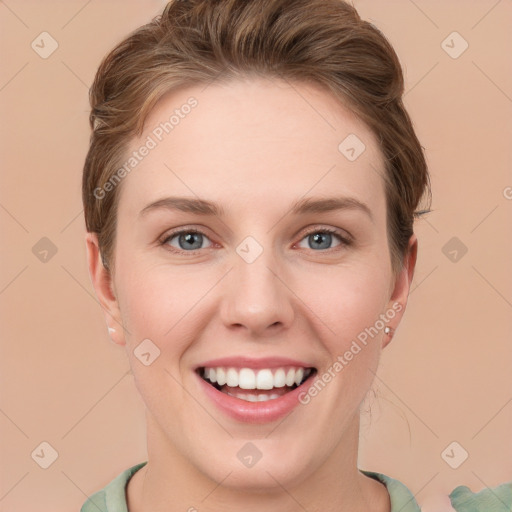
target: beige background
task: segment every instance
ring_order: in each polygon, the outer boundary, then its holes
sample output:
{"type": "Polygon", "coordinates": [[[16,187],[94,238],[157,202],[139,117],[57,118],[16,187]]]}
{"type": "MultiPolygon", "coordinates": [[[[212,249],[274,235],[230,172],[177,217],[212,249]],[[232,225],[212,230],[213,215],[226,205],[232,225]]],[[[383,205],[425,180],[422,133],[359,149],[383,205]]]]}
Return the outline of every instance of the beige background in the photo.
{"type": "MultiPolygon", "coordinates": [[[[353,0],[362,17],[374,22],[392,41],[404,67],[407,93],[405,100],[426,152],[433,180],[433,213],[415,226],[420,242],[419,261],[407,313],[391,345],[386,349],[375,383],[377,398],[363,421],[360,468],[383,472],[406,483],[426,511],[434,509],[435,497],[463,483],[475,491],[512,479],[512,375],[511,369],[512,301],[512,221],[511,129],[512,125],[512,71],[510,62],[512,9],[511,1],[469,0],[353,0]],[[455,470],[440,455],[453,440],[469,453],[468,459],[455,470]],[[448,56],[441,43],[456,30],[470,46],[457,59],[448,56]],[[444,246],[455,236],[457,262],[444,246]],[[460,244],[468,248],[461,258],[460,244]]],[[[82,166],[88,144],[88,89],[102,56],[122,37],[160,11],[164,1],[63,1],[0,0],[2,64],[0,68],[1,156],[0,221],[3,246],[0,274],[1,356],[0,361],[0,511],[77,511],[88,496],[102,487],[123,470],[146,459],[143,404],[136,391],[124,351],[111,342],[87,273],[80,187],[82,166]],[[40,57],[30,46],[46,30],[60,45],[46,60],[40,57]],[[41,262],[36,245],[44,236],[51,240],[58,252],[41,262]],[[38,465],[51,451],[40,443],[48,442],[59,456],[47,470],[38,465]]],[[[462,40],[450,38],[447,44],[460,51],[462,40]]],[[[452,464],[461,458],[461,447],[450,453],[452,464]]]]}

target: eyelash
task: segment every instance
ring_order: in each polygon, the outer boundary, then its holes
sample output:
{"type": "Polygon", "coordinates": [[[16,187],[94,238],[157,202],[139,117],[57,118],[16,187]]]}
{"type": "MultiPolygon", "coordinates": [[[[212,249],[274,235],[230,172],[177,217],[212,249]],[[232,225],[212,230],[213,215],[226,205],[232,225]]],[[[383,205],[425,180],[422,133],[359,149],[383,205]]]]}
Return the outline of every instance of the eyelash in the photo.
{"type": "MultiPolygon", "coordinates": [[[[161,246],[165,246],[166,249],[174,253],[182,254],[184,253],[194,255],[203,250],[204,249],[199,249],[187,251],[175,248],[169,245],[168,242],[177,236],[184,234],[200,234],[209,239],[209,237],[202,231],[195,228],[191,228],[189,229],[180,229],[172,232],[165,235],[163,239],[159,242],[161,246]]],[[[340,242],[340,246],[327,249],[323,249],[313,252],[329,252],[334,251],[342,246],[348,247],[352,245],[353,241],[351,237],[342,235],[338,230],[331,228],[321,228],[315,227],[305,232],[300,240],[300,241],[312,234],[319,233],[326,234],[324,233],[335,235],[340,242]]]]}

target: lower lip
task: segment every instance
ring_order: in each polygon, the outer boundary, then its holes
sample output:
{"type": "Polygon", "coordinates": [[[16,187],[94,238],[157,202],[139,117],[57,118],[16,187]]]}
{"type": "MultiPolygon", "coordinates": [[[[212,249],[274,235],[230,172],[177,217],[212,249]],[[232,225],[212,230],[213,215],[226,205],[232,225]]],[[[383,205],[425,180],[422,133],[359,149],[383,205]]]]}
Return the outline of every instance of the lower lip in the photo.
{"type": "Polygon", "coordinates": [[[311,385],[311,377],[306,380],[303,384],[285,394],[281,397],[261,402],[251,402],[234,397],[220,391],[197,375],[203,390],[220,410],[232,418],[238,421],[248,423],[266,423],[278,420],[291,412],[296,406],[300,404],[299,399],[300,393],[311,385]]]}

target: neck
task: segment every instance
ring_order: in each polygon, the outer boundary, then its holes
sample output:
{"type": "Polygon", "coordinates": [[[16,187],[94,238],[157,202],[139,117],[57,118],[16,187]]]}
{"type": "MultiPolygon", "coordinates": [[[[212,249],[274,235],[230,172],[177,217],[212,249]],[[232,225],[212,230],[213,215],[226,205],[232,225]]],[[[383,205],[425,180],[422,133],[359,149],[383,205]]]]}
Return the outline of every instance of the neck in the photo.
{"type": "Polygon", "coordinates": [[[154,512],[194,511],[209,512],[221,510],[228,512],[243,510],[247,512],[259,512],[263,510],[270,512],[294,512],[306,510],[322,510],[326,512],[355,512],[362,511],[390,512],[389,494],[383,484],[360,473],[357,467],[357,452],[359,432],[359,417],[355,415],[337,446],[315,471],[286,482],[279,482],[268,472],[267,484],[264,489],[256,490],[237,486],[229,470],[217,482],[200,471],[172,445],[151,416],[147,413],[148,463],[133,475],[127,486],[127,499],[130,512],[140,512],[150,510],[154,512]]]}

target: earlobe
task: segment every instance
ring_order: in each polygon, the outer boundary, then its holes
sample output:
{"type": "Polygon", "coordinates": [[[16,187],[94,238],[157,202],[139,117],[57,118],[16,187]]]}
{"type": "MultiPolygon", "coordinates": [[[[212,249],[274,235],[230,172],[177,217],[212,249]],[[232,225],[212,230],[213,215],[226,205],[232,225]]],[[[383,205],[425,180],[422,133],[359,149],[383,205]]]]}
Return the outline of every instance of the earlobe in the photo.
{"type": "Polygon", "coordinates": [[[395,330],[395,329],[387,325],[384,329],[384,335],[385,337],[382,342],[382,348],[385,348],[391,341],[393,337],[395,330]]]}
{"type": "Polygon", "coordinates": [[[114,292],[111,273],[104,267],[101,257],[97,235],[96,233],[86,233],[86,244],[88,268],[90,277],[98,300],[103,310],[108,328],[109,334],[112,339],[116,344],[125,345],[124,330],[121,321],[121,317],[118,302],[114,292]]]}
{"type": "Polygon", "coordinates": [[[112,341],[113,342],[120,345],[125,345],[124,337],[123,339],[119,338],[118,330],[116,328],[112,327],[108,327],[108,329],[109,335],[112,341]]]}

